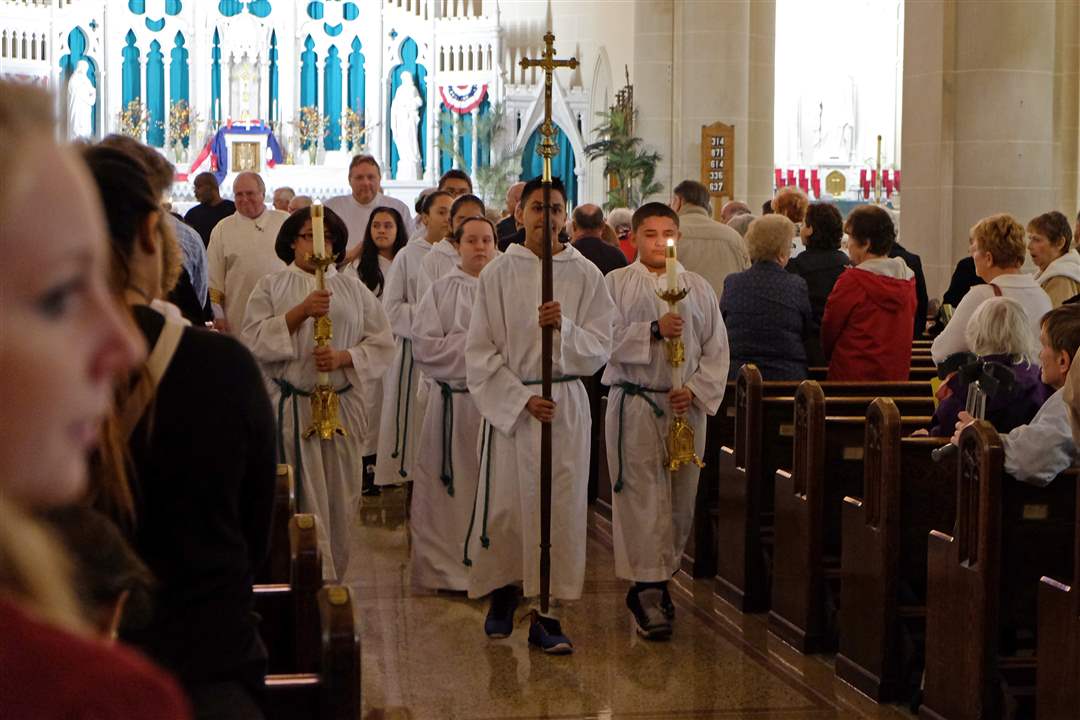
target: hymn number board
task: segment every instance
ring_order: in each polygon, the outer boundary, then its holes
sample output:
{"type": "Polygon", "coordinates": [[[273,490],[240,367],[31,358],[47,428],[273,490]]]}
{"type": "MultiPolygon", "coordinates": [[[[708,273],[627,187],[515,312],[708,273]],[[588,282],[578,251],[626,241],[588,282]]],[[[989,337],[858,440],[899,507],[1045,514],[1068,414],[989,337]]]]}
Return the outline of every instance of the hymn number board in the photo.
{"type": "Polygon", "coordinates": [[[702,126],[701,135],[701,181],[708,189],[712,202],[714,216],[718,216],[721,205],[734,197],[734,126],[718,122],[707,126],[702,126]]]}

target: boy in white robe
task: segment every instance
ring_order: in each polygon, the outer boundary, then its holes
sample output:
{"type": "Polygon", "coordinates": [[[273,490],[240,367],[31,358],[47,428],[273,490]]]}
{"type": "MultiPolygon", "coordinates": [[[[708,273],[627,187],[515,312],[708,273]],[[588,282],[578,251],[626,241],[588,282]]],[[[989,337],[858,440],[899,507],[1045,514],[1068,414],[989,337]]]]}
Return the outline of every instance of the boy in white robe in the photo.
{"type": "Polygon", "coordinates": [[[667,289],[666,266],[667,240],[680,240],[679,216],[664,203],[648,203],[633,213],[631,237],[637,248],[637,262],[607,274],[605,281],[616,308],[611,357],[602,381],[610,387],[606,421],[607,452],[613,490],[613,539],[616,575],[634,583],[625,599],[639,633],[648,639],[667,639],[671,635],[674,609],[667,591],[667,581],[677,571],[692,524],[699,473],[698,465],[687,463],[674,472],[667,470],[666,436],[673,414],[684,415],[695,432],[695,453],[704,455],[706,416],[716,414],[725,390],[729,363],[728,342],[715,291],[704,278],[677,265],[678,284],[689,291],[674,314],[656,292],[667,289]],[[681,337],[685,348],[681,387],[673,387],[673,371],[666,358],[664,339],[681,337]]]}
{"type": "Polygon", "coordinates": [[[435,243],[431,251],[423,258],[418,283],[418,297],[422,298],[433,282],[460,265],[460,258],[457,245],[453,239],[453,235],[464,219],[472,217],[484,217],[486,209],[482,201],[476,195],[459,195],[453,202],[450,208],[450,223],[447,236],[435,243]]]}
{"type": "Polygon", "coordinates": [[[453,241],[460,254],[459,265],[434,282],[419,304],[413,321],[413,352],[417,366],[434,385],[429,395],[414,473],[410,521],[411,545],[411,575],[413,587],[461,591],[468,590],[468,570],[464,544],[472,522],[479,472],[478,445],[482,418],[466,387],[465,344],[480,272],[496,255],[495,226],[484,217],[474,217],[458,225],[453,241]]]}
{"type": "Polygon", "coordinates": [[[425,198],[422,210],[427,233],[423,239],[413,239],[396,255],[387,276],[382,302],[390,321],[396,343],[395,357],[383,380],[383,393],[378,441],[375,483],[380,486],[400,484],[408,481],[414,463],[427,394],[412,355],[412,325],[415,305],[422,299],[417,286],[421,263],[436,242],[446,235],[451,201],[450,194],[435,190],[425,198]]]}
{"type": "MultiPolygon", "coordinates": [[[[306,207],[290,216],[278,233],[276,252],[289,266],[258,281],[247,303],[243,334],[245,341],[272,382],[271,397],[277,407],[280,460],[295,467],[300,511],[317,515],[324,578],[341,580],[347,570],[352,527],[359,502],[362,474],[362,454],[360,440],[366,429],[360,384],[384,373],[393,356],[393,341],[385,311],[371,292],[351,273],[340,273],[331,265],[326,272],[326,290],[316,290],[310,210],[306,207]],[[301,436],[311,424],[310,394],[320,372],[326,372],[339,400],[339,420],[348,435],[324,441],[316,435],[306,439],[301,436]],[[333,325],[333,347],[315,348],[314,319],[329,314],[333,325]]],[[[344,256],[348,229],[328,207],[325,211],[326,240],[337,258],[344,256]]]]}
{"type": "MultiPolygon", "coordinates": [[[[491,638],[507,637],[511,632],[521,582],[526,598],[539,595],[540,487],[540,422],[551,422],[554,452],[552,459],[551,596],[558,600],[575,600],[581,595],[584,578],[590,434],[590,410],[586,390],[578,378],[592,375],[608,360],[613,306],[598,268],[569,245],[557,241],[566,216],[565,192],[560,181],[552,184],[550,211],[555,301],[541,305],[541,259],[545,207],[540,179],[528,182],[523,195],[526,243],[512,246],[490,263],[481,275],[466,346],[467,385],[487,425],[482,437],[480,482],[476,503],[476,522],[467,544],[470,561],[469,597],[493,594],[484,629],[491,638]],[[540,396],[541,360],[541,326],[554,327],[553,401],[540,396]]],[[[528,641],[549,653],[569,653],[573,648],[557,619],[533,612],[528,641]]]]}

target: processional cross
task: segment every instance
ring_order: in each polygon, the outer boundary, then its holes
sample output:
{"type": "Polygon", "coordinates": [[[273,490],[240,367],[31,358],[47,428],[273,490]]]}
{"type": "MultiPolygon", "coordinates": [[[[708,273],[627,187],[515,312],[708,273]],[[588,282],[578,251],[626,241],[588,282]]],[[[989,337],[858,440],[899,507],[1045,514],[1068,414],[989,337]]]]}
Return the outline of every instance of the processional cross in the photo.
{"type": "MultiPolygon", "coordinates": [[[[544,213],[542,261],[542,303],[553,301],[552,243],[550,215],[551,211],[550,200],[552,173],[552,158],[559,152],[554,140],[556,130],[552,120],[552,97],[553,75],[556,68],[578,68],[578,59],[559,60],[555,58],[554,34],[550,30],[544,35],[545,49],[540,59],[523,58],[520,62],[521,69],[540,68],[544,73],[544,121],[540,128],[542,139],[536,150],[543,159],[543,203],[544,213]]],[[[548,613],[550,595],[551,497],[552,475],[552,427],[548,421],[541,424],[541,451],[540,474],[541,500],[540,585],[541,613],[548,613]]],[[[552,372],[553,328],[545,325],[542,329],[542,397],[552,400],[552,372]]]]}

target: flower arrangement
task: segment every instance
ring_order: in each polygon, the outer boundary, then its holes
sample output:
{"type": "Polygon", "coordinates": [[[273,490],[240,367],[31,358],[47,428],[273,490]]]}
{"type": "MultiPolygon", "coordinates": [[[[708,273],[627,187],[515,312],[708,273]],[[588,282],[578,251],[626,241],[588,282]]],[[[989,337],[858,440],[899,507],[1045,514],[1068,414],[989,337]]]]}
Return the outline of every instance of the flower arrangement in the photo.
{"type": "Polygon", "coordinates": [[[147,127],[148,115],[145,108],[140,99],[133,99],[127,105],[119,114],[119,127],[122,134],[141,141],[147,127]]]}
{"type": "Polygon", "coordinates": [[[170,103],[169,119],[168,124],[170,145],[176,150],[181,145],[185,147],[189,144],[194,125],[197,119],[186,100],[182,99],[170,103]]]}
{"type": "Polygon", "coordinates": [[[301,147],[309,151],[312,163],[314,165],[318,144],[318,138],[327,136],[330,130],[328,118],[324,117],[316,106],[302,106],[300,110],[297,119],[291,123],[295,126],[300,141],[301,147]]]}
{"type": "Polygon", "coordinates": [[[366,152],[366,135],[367,129],[365,125],[364,114],[355,112],[352,108],[346,108],[343,117],[342,127],[344,139],[347,141],[349,149],[354,153],[362,153],[366,152]]]}

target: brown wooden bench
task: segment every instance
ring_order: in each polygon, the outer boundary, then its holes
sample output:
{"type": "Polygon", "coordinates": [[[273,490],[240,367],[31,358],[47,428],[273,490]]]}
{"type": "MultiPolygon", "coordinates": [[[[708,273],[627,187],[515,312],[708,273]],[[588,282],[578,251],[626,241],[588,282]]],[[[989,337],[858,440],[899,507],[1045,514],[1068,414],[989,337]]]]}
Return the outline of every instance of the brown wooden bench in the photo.
{"type": "Polygon", "coordinates": [[[254,586],[255,611],[262,618],[259,630],[268,651],[270,672],[311,672],[317,663],[319,651],[319,638],[317,596],[323,585],[322,560],[318,545],[316,516],[307,514],[299,514],[292,517],[289,524],[289,540],[290,570],[288,583],[258,584],[254,586]]]}
{"type": "Polygon", "coordinates": [[[295,481],[292,466],[285,464],[278,464],[276,470],[274,494],[271,519],[270,550],[266,564],[256,575],[255,582],[262,584],[288,583],[290,571],[289,530],[289,522],[296,513],[295,481]]]}
{"type": "MultiPolygon", "coordinates": [[[[794,398],[763,398],[763,384],[757,367],[748,364],[741,369],[735,389],[736,429],[732,446],[722,446],[719,450],[714,481],[716,501],[708,511],[716,550],[716,592],[739,610],[754,612],[769,609],[769,556],[772,544],[773,480],[776,470],[791,457],[791,438],[793,434],[794,398]]],[[[827,412],[842,416],[863,416],[874,395],[858,397],[826,396],[827,412]]],[[[859,387],[865,394],[881,386],[874,383],[844,383],[844,392],[859,387]]],[[[929,384],[920,384],[927,394],[911,400],[923,405],[929,393],[929,384]]]]}
{"type": "MultiPolygon", "coordinates": [[[[921,665],[904,668],[902,642],[904,623],[915,622],[921,627],[925,620],[926,549],[929,530],[952,529],[955,516],[955,455],[937,464],[929,457],[932,450],[948,443],[948,438],[904,437],[899,410],[890,399],[877,399],[867,411],[862,493],[845,496],[842,512],[841,588],[839,618],[839,649],[835,663],[837,677],[879,702],[899,700],[915,689],[909,686],[910,674],[919,675],[921,665]]],[[[921,648],[910,651],[919,657],[921,648]]]]}
{"type": "MultiPolygon", "coordinates": [[[[909,381],[924,381],[928,382],[937,376],[937,368],[929,364],[921,365],[916,364],[912,366],[909,372],[909,381]]],[[[809,378],[820,382],[827,381],[828,367],[812,367],[807,369],[809,378]]]]}
{"type": "MultiPolygon", "coordinates": [[[[874,401],[863,398],[856,406],[860,415],[833,415],[836,403],[828,403],[820,386],[813,380],[801,384],[794,400],[794,437],[792,458],[775,475],[775,525],[769,628],[772,633],[804,653],[832,649],[836,646],[835,615],[826,612],[826,580],[830,580],[832,597],[838,599],[839,591],[841,540],[840,521],[843,498],[849,494],[862,495],[864,443],[866,435],[865,409],[874,401]]],[[[893,405],[904,408],[903,429],[906,434],[928,425],[934,407],[932,397],[894,398],[893,405]]]]}
{"type": "Polygon", "coordinates": [[[327,586],[320,590],[315,599],[317,625],[314,633],[318,641],[315,662],[308,672],[270,675],[266,676],[266,720],[355,720],[361,716],[361,647],[349,588],[342,586],[327,586]]]}
{"type": "Polygon", "coordinates": [[[964,430],[960,439],[960,456],[957,477],[957,515],[953,534],[932,531],[928,543],[928,554],[925,685],[920,717],[929,720],[971,720],[1002,717],[1004,707],[1018,707],[1020,714],[1033,712],[1037,658],[1035,654],[1035,599],[1041,576],[1062,576],[1072,571],[1076,505],[1076,473],[1065,473],[1043,488],[1015,481],[1003,472],[1004,452],[1000,437],[988,423],[979,421],[964,430]]]}
{"type": "Polygon", "coordinates": [[[1072,577],[1066,582],[1050,577],[1041,578],[1038,593],[1038,657],[1053,659],[1048,662],[1040,662],[1037,667],[1036,690],[1037,714],[1038,720],[1052,720],[1074,716],[1080,711],[1080,494],[1078,492],[1074,533],[1074,561],[1072,577]]]}

